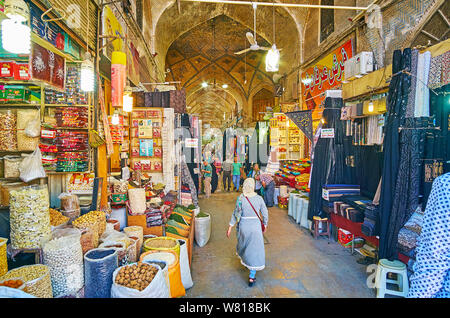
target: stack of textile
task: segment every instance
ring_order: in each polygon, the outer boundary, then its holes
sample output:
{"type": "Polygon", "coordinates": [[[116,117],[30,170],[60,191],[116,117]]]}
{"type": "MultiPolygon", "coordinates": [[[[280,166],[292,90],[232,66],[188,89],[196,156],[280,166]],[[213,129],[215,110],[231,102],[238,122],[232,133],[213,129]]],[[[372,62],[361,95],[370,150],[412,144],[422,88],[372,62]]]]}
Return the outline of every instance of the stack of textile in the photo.
{"type": "Polygon", "coordinates": [[[334,202],[343,201],[340,199],[344,196],[349,195],[359,194],[359,185],[342,185],[336,184],[334,185],[330,184],[322,186],[322,211],[328,213],[333,213],[331,212],[338,213],[334,211],[334,202]]]}
{"type": "Polygon", "coordinates": [[[322,186],[322,196],[324,200],[331,201],[336,201],[340,199],[341,197],[351,195],[359,195],[360,193],[360,187],[359,185],[337,184],[327,184],[322,186]]]}
{"type": "Polygon", "coordinates": [[[364,235],[370,236],[374,236],[377,234],[376,227],[378,216],[378,207],[374,205],[370,205],[365,209],[364,214],[364,219],[363,223],[361,227],[361,230],[364,235]]]}

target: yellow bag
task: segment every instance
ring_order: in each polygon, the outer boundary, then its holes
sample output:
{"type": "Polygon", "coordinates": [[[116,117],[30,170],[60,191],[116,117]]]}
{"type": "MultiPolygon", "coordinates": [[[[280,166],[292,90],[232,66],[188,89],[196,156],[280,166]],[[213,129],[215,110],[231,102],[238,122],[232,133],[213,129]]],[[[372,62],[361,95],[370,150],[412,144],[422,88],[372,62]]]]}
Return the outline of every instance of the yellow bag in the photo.
{"type": "Polygon", "coordinates": [[[174,251],[179,257],[180,253],[180,247],[179,243],[176,239],[169,237],[156,237],[154,238],[150,238],[144,241],[144,251],[146,252],[151,250],[164,251],[170,251],[168,250],[174,251]],[[167,248],[162,246],[158,246],[157,242],[163,240],[167,240],[171,241],[175,243],[174,247],[167,248]]]}
{"type": "MultiPolygon", "coordinates": [[[[176,260],[171,264],[169,264],[168,271],[169,274],[170,290],[171,297],[174,298],[185,296],[186,292],[184,287],[182,283],[180,266],[179,261],[179,254],[172,250],[166,250],[162,251],[158,250],[151,250],[142,254],[140,258],[141,263],[145,259],[145,255],[146,256],[152,253],[159,253],[163,252],[166,253],[168,252],[174,255],[176,260]]],[[[177,240],[178,246],[179,249],[179,244],[177,240]]]]}

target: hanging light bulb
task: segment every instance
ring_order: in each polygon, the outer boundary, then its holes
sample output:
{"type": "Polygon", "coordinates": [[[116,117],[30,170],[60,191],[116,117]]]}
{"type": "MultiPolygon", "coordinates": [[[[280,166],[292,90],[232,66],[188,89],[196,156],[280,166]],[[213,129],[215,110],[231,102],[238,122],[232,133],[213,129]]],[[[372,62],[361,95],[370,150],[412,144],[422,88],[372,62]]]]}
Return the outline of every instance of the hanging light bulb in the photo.
{"type": "Polygon", "coordinates": [[[124,92],[123,99],[123,111],[126,112],[131,112],[132,110],[133,102],[132,91],[130,87],[126,87],[124,92]]]}
{"type": "Polygon", "coordinates": [[[373,101],[370,101],[368,106],[368,110],[369,112],[373,112],[374,108],[373,101]]]}
{"type": "Polygon", "coordinates": [[[268,50],[268,52],[266,56],[266,71],[269,72],[277,72],[279,69],[280,54],[278,49],[277,49],[275,44],[274,43],[270,50],[268,50]]]}
{"type": "Polygon", "coordinates": [[[223,89],[227,89],[228,88],[228,84],[223,84],[222,87],[223,89]]]}
{"type": "Polygon", "coordinates": [[[112,125],[118,125],[120,121],[119,114],[117,111],[115,111],[112,117],[111,121],[112,125]]]}
{"type": "Polygon", "coordinates": [[[1,24],[2,32],[2,45],[5,50],[15,54],[29,54],[31,45],[31,31],[29,26],[22,23],[28,21],[30,16],[28,5],[22,0],[6,0],[4,6],[4,12],[8,19],[4,19],[1,24]]]}
{"type": "Polygon", "coordinates": [[[22,0],[6,0],[4,3],[4,12],[7,17],[13,21],[22,22],[28,21],[30,14],[28,5],[22,0]]]}
{"type": "Polygon", "coordinates": [[[201,84],[203,88],[204,88],[208,87],[208,83],[204,82],[201,84]]]}
{"type": "Polygon", "coordinates": [[[5,50],[12,53],[17,54],[30,54],[31,42],[31,34],[30,27],[19,22],[11,19],[4,19],[1,24],[2,32],[2,45],[5,50]]]}
{"type": "Polygon", "coordinates": [[[86,92],[90,92],[94,91],[94,65],[92,61],[91,56],[89,52],[86,52],[85,55],[83,62],[81,64],[81,71],[80,84],[81,90],[85,91],[86,92]]]}

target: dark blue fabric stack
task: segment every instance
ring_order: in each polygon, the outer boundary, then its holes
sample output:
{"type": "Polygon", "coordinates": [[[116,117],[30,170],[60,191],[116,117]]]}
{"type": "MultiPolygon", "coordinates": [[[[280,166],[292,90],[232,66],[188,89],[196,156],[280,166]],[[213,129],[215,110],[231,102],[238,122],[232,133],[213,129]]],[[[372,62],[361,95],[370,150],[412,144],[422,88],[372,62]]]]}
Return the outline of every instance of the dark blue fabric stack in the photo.
{"type": "Polygon", "coordinates": [[[368,205],[370,206],[367,206],[364,212],[364,221],[361,227],[361,230],[364,235],[370,236],[374,236],[378,235],[377,223],[378,223],[379,212],[378,207],[373,205],[368,205]]]}

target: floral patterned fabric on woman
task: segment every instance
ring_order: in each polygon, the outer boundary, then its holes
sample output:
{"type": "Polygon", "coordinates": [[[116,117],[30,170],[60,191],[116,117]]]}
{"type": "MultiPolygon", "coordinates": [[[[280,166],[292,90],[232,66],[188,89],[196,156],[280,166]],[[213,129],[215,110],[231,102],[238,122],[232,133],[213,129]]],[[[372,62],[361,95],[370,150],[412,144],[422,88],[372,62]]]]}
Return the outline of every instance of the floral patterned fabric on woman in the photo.
{"type": "Polygon", "coordinates": [[[430,195],[424,215],[422,229],[416,252],[417,252],[416,261],[413,268],[414,272],[410,279],[410,287],[408,297],[417,298],[450,298],[450,173],[446,173],[435,180],[430,195]]]}

